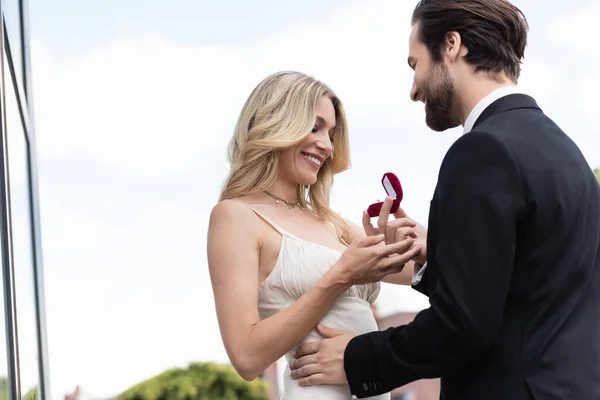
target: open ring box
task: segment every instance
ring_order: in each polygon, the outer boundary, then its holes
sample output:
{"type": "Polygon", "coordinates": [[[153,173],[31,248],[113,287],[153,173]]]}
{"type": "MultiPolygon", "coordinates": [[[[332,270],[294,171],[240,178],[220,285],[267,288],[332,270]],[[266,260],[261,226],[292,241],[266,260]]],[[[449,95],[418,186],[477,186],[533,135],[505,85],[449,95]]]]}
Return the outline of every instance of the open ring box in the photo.
{"type": "MultiPolygon", "coordinates": [[[[392,207],[391,208],[390,213],[393,213],[397,211],[403,198],[403,192],[402,187],[399,180],[395,174],[389,172],[384,174],[381,181],[384,188],[388,196],[393,199],[392,207]]],[[[367,212],[371,218],[379,216],[383,203],[384,202],[379,202],[372,204],[368,207],[367,212]]]]}

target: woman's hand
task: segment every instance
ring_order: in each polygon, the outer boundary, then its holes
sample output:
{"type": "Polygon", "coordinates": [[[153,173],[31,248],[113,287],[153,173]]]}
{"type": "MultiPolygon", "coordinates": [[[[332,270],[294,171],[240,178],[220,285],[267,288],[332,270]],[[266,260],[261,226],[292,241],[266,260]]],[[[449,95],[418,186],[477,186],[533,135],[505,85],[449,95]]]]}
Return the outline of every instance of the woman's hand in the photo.
{"type": "MultiPolygon", "coordinates": [[[[383,244],[385,237],[384,233],[374,236],[370,236],[360,239],[354,240],[331,270],[339,275],[344,282],[350,285],[372,283],[381,281],[387,275],[397,273],[402,270],[406,262],[417,256],[420,251],[420,247],[413,247],[414,239],[411,237],[407,237],[398,242],[389,244],[383,244]]],[[[407,232],[408,236],[411,236],[411,232],[407,232]]]]}

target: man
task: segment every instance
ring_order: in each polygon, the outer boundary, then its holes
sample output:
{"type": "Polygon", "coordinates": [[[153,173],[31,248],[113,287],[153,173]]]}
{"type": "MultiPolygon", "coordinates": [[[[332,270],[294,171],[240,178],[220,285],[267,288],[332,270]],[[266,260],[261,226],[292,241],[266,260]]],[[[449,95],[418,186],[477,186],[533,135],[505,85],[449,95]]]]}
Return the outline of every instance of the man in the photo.
{"type": "MultiPolygon", "coordinates": [[[[438,183],[431,203],[427,242],[427,264],[417,273],[414,288],[429,296],[430,305],[405,326],[359,335],[318,327],[325,340],[300,346],[292,366],[292,375],[301,386],[348,382],[353,395],[359,398],[377,395],[419,379],[441,377],[441,397],[445,400],[600,399],[600,187],[579,149],[555,123],[543,113],[533,98],[519,92],[516,86],[527,38],[527,23],[520,11],[506,0],[422,0],[414,9],[408,63],[415,70],[411,99],[425,103],[427,126],[439,132],[462,124],[465,134],[451,146],[441,165],[438,183]]],[[[393,241],[394,230],[385,226],[390,208],[387,202],[378,229],[387,234],[387,242],[393,241]]],[[[368,221],[364,224],[367,234],[372,230],[368,221]]]]}

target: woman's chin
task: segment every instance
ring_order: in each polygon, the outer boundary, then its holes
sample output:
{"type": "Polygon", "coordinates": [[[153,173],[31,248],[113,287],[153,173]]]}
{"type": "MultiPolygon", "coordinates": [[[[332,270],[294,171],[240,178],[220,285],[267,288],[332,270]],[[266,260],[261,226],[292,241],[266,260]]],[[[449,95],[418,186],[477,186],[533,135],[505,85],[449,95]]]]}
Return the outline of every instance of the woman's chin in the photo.
{"type": "Polygon", "coordinates": [[[303,174],[303,175],[299,177],[298,183],[301,185],[308,186],[314,185],[317,181],[317,174],[303,174]]]}
{"type": "Polygon", "coordinates": [[[318,169],[314,168],[306,168],[303,166],[298,166],[294,172],[290,176],[296,184],[305,186],[309,186],[313,185],[317,182],[318,178],[318,169]]]}

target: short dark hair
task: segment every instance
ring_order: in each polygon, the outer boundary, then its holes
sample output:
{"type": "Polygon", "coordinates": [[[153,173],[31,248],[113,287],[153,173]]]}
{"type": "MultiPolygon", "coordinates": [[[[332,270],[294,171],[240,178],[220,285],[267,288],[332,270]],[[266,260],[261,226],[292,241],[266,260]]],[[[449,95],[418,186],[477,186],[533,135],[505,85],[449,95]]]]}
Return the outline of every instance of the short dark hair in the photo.
{"type": "Polygon", "coordinates": [[[421,0],[416,6],[412,16],[412,25],[419,24],[419,38],[426,46],[435,62],[442,61],[441,50],[448,32],[456,31],[460,34],[462,43],[469,50],[464,60],[474,66],[476,72],[487,71],[492,77],[504,71],[508,77],[516,82],[521,72],[521,63],[527,42],[528,23],[522,12],[507,0],[421,0]]]}

